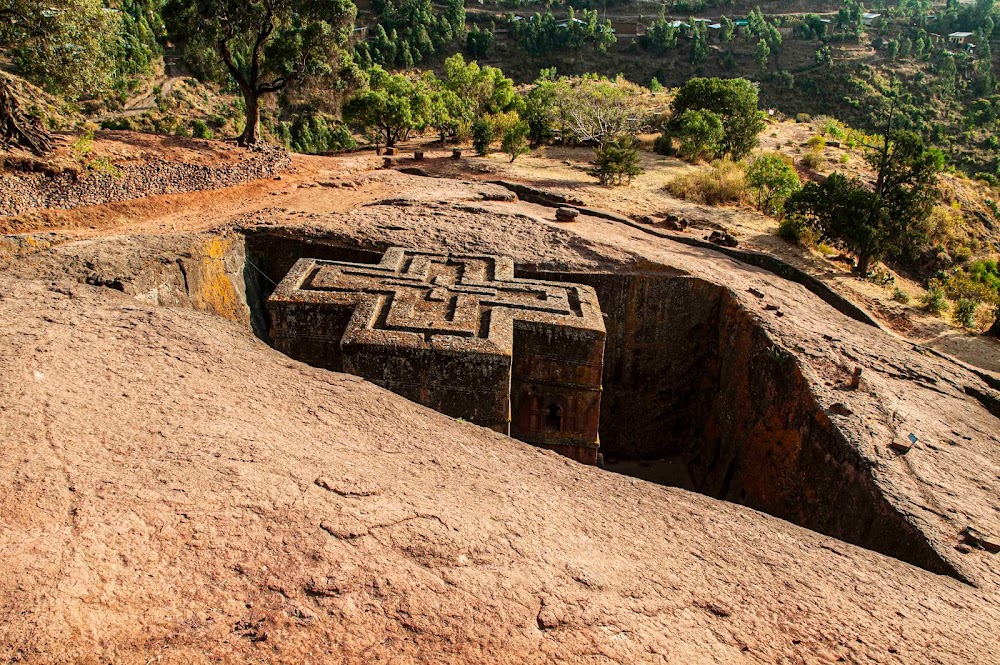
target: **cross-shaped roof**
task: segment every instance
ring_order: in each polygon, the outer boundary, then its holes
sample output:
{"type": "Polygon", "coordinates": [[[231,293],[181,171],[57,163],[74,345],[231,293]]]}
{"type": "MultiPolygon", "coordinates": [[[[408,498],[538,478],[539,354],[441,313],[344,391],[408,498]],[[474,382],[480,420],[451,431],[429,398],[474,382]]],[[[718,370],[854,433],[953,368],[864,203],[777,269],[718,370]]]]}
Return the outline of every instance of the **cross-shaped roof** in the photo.
{"type": "Polygon", "coordinates": [[[344,345],[360,344],[412,347],[505,355],[512,354],[514,323],[557,326],[604,335],[605,329],[596,294],[591,286],[515,278],[511,258],[482,254],[434,253],[393,247],[387,250],[380,263],[374,265],[300,258],[271,297],[270,302],[303,302],[355,308],[342,340],[344,345]]]}

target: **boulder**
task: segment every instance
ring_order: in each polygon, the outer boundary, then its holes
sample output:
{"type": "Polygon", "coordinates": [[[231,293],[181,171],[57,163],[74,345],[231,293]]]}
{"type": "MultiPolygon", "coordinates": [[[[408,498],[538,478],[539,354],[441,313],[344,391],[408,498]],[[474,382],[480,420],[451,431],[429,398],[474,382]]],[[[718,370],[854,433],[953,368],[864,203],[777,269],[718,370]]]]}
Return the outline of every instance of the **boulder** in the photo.
{"type": "Polygon", "coordinates": [[[575,221],[579,215],[579,211],[577,209],[570,207],[561,207],[556,210],[556,217],[557,221],[563,221],[568,222],[575,221]]]}

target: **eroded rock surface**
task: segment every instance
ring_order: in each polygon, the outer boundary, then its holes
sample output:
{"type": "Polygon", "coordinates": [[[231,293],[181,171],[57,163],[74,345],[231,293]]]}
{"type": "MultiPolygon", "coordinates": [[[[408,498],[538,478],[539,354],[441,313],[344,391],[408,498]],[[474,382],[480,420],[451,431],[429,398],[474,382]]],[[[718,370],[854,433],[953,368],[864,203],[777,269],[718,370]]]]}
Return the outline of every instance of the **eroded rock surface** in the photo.
{"type": "Polygon", "coordinates": [[[147,306],[107,289],[1,279],[0,320],[7,341],[0,349],[0,434],[3,438],[0,548],[6,561],[0,576],[0,658],[47,662],[83,659],[176,662],[426,661],[507,662],[775,662],[785,658],[879,662],[989,662],[1000,618],[994,594],[825,537],[738,506],[586,467],[472,425],[461,424],[352,377],[310,368],[279,355],[229,321],[188,310],[147,306]]]}
{"type": "Polygon", "coordinates": [[[10,342],[0,346],[0,438],[10,444],[0,460],[0,548],[14,564],[0,578],[2,656],[33,655],[40,660],[113,657],[296,661],[329,653],[343,660],[710,662],[803,660],[884,662],[992,662],[998,626],[1000,502],[1000,381],[843,315],[801,286],[707,248],[687,246],[584,212],[572,226],[554,222],[551,208],[515,200],[501,186],[382,172],[318,180],[294,177],[266,196],[198,215],[204,201],[111,237],[35,236],[8,239],[0,316],[10,342]],[[601,445],[638,458],[681,454],[709,498],[583,467],[419,407],[362,381],[295,363],[249,335],[247,322],[265,339],[260,302],[299,257],[372,260],[389,246],[513,255],[520,276],[589,283],[608,315],[601,445]],[[891,559],[730,503],[742,503],[896,557],[891,559]]]}

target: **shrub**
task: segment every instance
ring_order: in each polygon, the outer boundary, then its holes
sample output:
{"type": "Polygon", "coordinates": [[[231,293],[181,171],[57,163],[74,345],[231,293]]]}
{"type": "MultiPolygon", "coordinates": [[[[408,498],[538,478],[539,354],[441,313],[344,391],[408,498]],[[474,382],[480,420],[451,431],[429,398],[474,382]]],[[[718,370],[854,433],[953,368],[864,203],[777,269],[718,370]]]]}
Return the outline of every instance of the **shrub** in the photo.
{"type": "Polygon", "coordinates": [[[798,113],[795,117],[795,123],[810,123],[812,119],[809,113],[798,113]]]}
{"type": "Polygon", "coordinates": [[[655,138],[653,145],[653,151],[658,154],[668,156],[674,155],[674,150],[672,142],[672,135],[668,132],[665,131],[655,138]]]}
{"type": "Polygon", "coordinates": [[[87,168],[95,173],[116,179],[122,177],[122,170],[118,167],[107,157],[98,157],[91,160],[87,163],[87,168]]]}
{"type": "Polygon", "coordinates": [[[679,198],[712,205],[719,205],[736,203],[742,200],[746,192],[745,174],[741,165],[730,160],[716,160],[707,168],[702,168],[692,173],[677,177],[665,186],[667,191],[679,198]]]}
{"type": "Polygon", "coordinates": [[[206,122],[200,119],[195,119],[191,121],[191,133],[194,138],[203,139],[212,139],[214,135],[213,131],[208,126],[206,122]]]}
{"type": "Polygon", "coordinates": [[[811,170],[815,170],[824,163],[824,159],[821,153],[817,151],[811,150],[804,155],[801,159],[801,163],[807,168],[811,170]]]}
{"type": "Polygon", "coordinates": [[[925,309],[932,314],[939,314],[947,310],[948,306],[947,300],[943,288],[936,286],[929,289],[923,296],[921,301],[925,309]]]}
{"type": "Polygon", "coordinates": [[[488,150],[494,139],[493,132],[493,125],[485,118],[477,118],[472,125],[472,134],[473,146],[477,155],[483,156],[487,154],[488,150]]]}
{"type": "Polygon", "coordinates": [[[811,150],[816,151],[820,151],[826,148],[826,142],[825,138],[821,135],[817,134],[808,139],[807,143],[807,147],[811,150]]]}
{"type": "Polygon", "coordinates": [[[954,321],[963,327],[972,329],[975,325],[975,317],[979,303],[973,299],[967,298],[962,298],[957,301],[953,314],[954,321]]]}
{"type": "Polygon", "coordinates": [[[527,123],[521,121],[507,129],[503,135],[502,144],[502,149],[510,158],[511,164],[519,156],[529,152],[528,134],[529,130],[527,123]]]}
{"type": "Polygon", "coordinates": [[[902,304],[909,304],[910,300],[909,294],[903,290],[901,288],[897,287],[894,292],[892,298],[893,300],[902,304]]]}
{"type": "Polygon", "coordinates": [[[89,156],[93,149],[94,134],[92,130],[87,130],[71,143],[70,148],[70,152],[75,159],[82,162],[89,156]]]}
{"type": "Polygon", "coordinates": [[[961,246],[952,251],[952,257],[956,263],[965,263],[972,257],[972,250],[966,246],[961,246]]]}
{"type": "Polygon", "coordinates": [[[754,199],[757,209],[766,214],[776,215],[780,213],[785,201],[789,196],[800,188],[800,182],[797,172],[784,156],[777,153],[771,153],[758,156],[752,160],[746,170],[746,184],[754,199]]]}
{"type": "Polygon", "coordinates": [[[658,79],[654,77],[650,82],[649,88],[652,93],[657,93],[662,92],[664,88],[658,79]]]}
{"type": "Polygon", "coordinates": [[[638,162],[638,140],[634,136],[626,135],[610,141],[597,149],[595,156],[594,167],[588,171],[589,175],[598,178],[603,185],[612,184],[616,185],[629,184],[634,177],[643,172],[638,162]]]}
{"type": "Polygon", "coordinates": [[[803,234],[806,228],[804,221],[799,218],[785,217],[779,223],[777,231],[778,236],[790,242],[795,243],[801,242],[803,234]]]}

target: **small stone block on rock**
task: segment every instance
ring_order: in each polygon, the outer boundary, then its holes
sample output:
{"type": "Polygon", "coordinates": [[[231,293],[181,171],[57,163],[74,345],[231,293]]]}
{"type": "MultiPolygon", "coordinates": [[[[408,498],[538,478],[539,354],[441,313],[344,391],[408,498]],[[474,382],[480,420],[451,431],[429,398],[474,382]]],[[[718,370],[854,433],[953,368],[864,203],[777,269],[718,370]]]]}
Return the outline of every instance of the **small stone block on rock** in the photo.
{"type": "Polygon", "coordinates": [[[914,434],[910,433],[905,437],[894,436],[893,440],[890,444],[890,448],[902,454],[908,453],[918,439],[914,434]]]}
{"type": "Polygon", "coordinates": [[[419,161],[423,160],[424,158],[424,152],[419,150],[418,151],[414,151],[414,160],[419,161]]]}
{"type": "Polygon", "coordinates": [[[455,159],[460,159],[462,156],[462,150],[457,148],[452,150],[452,158],[455,159]]]}
{"type": "Polygon", "coordinates": [[[389,147],[385,149],[385,154],[389,156],[396,156],[398,153],[398,149],[394,147],[389,147]]]}
{"type": "Polygon", "coordinates": [[[559,221],[575,221],[579,215],[579,211],[577,209],[570,207],[559,207],[556,212],[556,219],[559,221]]]}
{"type": "Polygon", "coordinates": [[[852,390],[859,390],[861,383],[861,379],[863,370],[859,365],[854,370],[851,381],[850,386],[852,390]]]}
{"type": "Polygon", "coordinates": [[[727,232],[721,231],[713,231],[708,238],[708,241],[718,245],[733,248],[739,245],[738,241],[734,236],[727,232]]]}
{"type": "Polygon", "coordinates": [[[384,157],[383,160],[383,168],[392,168],[394,165],[394,159],[391,157],[384,157]]]}

